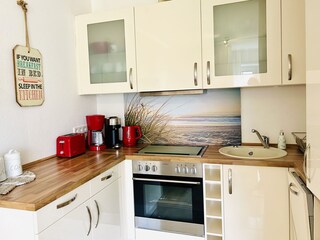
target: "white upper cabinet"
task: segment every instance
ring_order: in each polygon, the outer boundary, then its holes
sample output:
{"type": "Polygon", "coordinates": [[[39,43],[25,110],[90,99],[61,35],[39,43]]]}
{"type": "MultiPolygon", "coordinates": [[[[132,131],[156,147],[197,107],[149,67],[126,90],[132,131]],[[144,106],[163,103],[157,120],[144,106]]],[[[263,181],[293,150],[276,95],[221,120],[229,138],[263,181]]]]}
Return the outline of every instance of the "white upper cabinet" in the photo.
{"type": "Polygon", "coordinates": [[[306,161],[307,166],[306,170],[307,184],[308,188],[320,199],[320,127],[320,113],[319,109],[320,95],[320,59],[319,55],[320,51],[320,28],[315,26],[315,23],[320,21],[319,9],[320,9],[320,0],[306,0],[306,64],[307,88],[306,86],[307,94],[307,119],[307,148],[306,152],[307,162],[306,161]]]}
{"type": "Polygon", "coordinates": [[[293,84],[305,84],[306,80],[306,65],[305,32],[305,0],[282,0],[282,67],[282,84],[288,85],[293,84]]]}
{"type": "Polygon", "coordinates": [[[278,85],[281,84],[281,8],[280,10],[281,1],[276,0],[202,0],[202,40],[203,70],[203,82],[204,88],[214,88],[237,87],[278,85]]]}
{"type": "Polygon", "coordinates": [[[136,40],[137,60],[137,72],[139,92],[150,91],[163,91],[189,89],[202,89],[201,42],[201,31],[200,0],[174,0],[143,6],[135,7],[136,40]]]}
{"type": "Polygon", "coordinates": [[[134,25],[134,11],[132,7],[124,10],[115,10],[108,12],[102,12],[78,16],[76,18],[76,41],[77,53],[78,75],[78,88],[79,94],[92,94],[109,93],[132,92],[137,91],[136,76],[134,25]]]}

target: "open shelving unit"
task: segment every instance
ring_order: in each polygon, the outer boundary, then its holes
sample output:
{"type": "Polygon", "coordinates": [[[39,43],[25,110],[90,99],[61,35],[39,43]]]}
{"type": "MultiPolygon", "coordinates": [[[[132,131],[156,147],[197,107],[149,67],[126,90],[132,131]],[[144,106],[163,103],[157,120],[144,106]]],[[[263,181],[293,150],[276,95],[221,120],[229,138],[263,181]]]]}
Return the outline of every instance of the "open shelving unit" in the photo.
{"type": "Polygon", "coordinates": [[[205,211],[205,224],[206,240],[224,240],[223,217],[223,202],[222,185],[223,187],[222,180],[222,169],[221,165],[215,164],[204,164],[204,181],[205,211]]]}

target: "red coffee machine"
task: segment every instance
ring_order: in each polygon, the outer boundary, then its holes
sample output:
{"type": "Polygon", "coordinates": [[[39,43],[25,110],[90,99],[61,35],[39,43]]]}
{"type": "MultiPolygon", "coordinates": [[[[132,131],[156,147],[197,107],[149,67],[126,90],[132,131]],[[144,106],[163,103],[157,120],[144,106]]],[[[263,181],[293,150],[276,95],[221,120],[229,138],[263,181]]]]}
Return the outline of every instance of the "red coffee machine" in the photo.
{"type": "Polygon", "coordinates": [[[88,131],[88,137],[87,135],[89,149],[95,151],[97,151],[105,149],[106,147],[104,139],[103,132],[105,116],[103,115],[88,115],[90,116],[86,116],[86,119],[88,131]]]}

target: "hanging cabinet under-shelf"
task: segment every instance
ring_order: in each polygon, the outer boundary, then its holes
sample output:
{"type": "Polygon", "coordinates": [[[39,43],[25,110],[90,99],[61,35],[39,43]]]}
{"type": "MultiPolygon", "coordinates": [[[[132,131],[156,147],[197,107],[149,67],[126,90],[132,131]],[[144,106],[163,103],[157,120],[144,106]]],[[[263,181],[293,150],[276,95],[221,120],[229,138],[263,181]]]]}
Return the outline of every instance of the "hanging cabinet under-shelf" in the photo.
{"type": "Polygon", "coordinates": [[[133,7],[121,10],[115,10],[108,12],[102,12],[76,16],[76,37],[78,72],[78,88],[79,94],[119,93],[128,92],[137,92],[136,75],[134,23],[134,12],[133,7]]]}

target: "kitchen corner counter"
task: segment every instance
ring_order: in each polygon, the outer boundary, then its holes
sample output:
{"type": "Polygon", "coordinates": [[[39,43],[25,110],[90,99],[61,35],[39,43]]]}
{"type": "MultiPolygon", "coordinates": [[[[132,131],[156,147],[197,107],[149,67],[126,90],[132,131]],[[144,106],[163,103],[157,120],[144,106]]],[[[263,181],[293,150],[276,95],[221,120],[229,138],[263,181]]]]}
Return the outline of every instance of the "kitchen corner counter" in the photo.
{"type": "Polygon", "coordinates": [[[193,162],[220,164],[251,165],[259,166],[282,167],[295,168],[299,175],[304,179],[304,175],[302,170],[303,156],[299,151],[296,145],[288,146],[288,155],[282,158],[263,160],[255,160],[237,159],[224,156],[218,152],[219,146],[209,146],[202,157],[161,156],[149,155],[139,155],[135,153],[144,145],[133,148],[109,149],[100,152],[88,151],[84,154],[73,158],[63,158],[53,157],[43,160],[33,162],[23,166],[23,170],[28,170],[34,172],[37,176],[35,181],[16,188],[10,193],[6,195],[0,196],[0,207],[34,211],[39,209],[76,188],[126,159],[135,160],[157,160],[170,161],[193,162]]]}
{"type": "Polygon", "coordinates": [[[86,153],[76,157],[70,158],[65,158],[53,157],[43,160],[36,161],[23,166],[23,170],[33,171],[36,175],[36,180],[25,185],[16,187],[13,191],[6,195],[0,195],[0,207],[19,209],[24,210],[35,211],[39,209],[97,176],[116,165],[125,159],[125,154],[131,154],[139,149],[137,148],[128,148],[119,150],[109,149],[100,152],[88,151],[86,153]]]}

